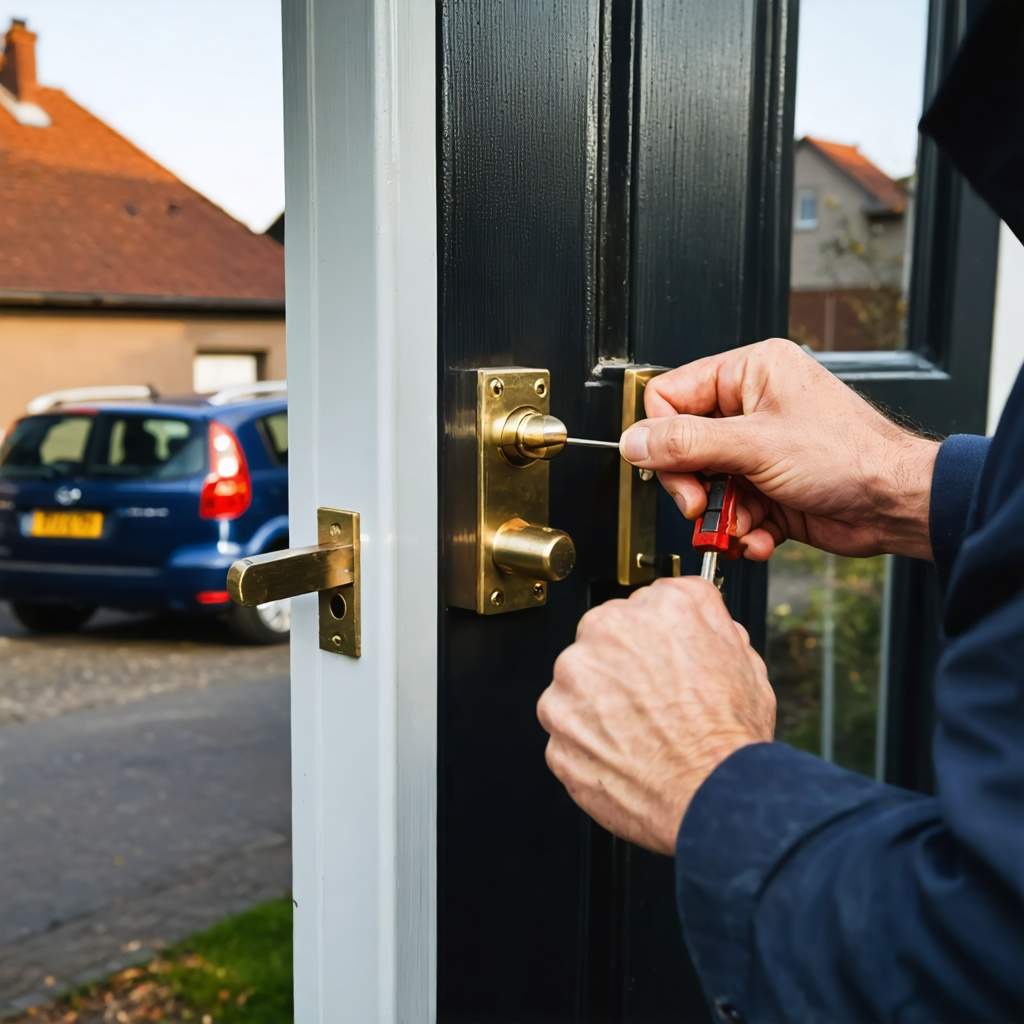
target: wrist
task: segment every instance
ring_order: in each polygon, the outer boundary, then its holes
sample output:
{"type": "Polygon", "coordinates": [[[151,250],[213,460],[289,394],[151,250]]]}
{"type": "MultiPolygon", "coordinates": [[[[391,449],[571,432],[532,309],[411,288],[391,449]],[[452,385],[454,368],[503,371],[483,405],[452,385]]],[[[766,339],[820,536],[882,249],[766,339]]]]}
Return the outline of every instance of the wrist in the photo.
{"type": "Polygon", "coordinates": [[[930,513],[931,485],[940,442],[906,433],[895,443],[886,460],[887,473],[879,504],[882,511],[879,544],[882,552],[929,560],[933,557],[929,525],[930,513]]]}

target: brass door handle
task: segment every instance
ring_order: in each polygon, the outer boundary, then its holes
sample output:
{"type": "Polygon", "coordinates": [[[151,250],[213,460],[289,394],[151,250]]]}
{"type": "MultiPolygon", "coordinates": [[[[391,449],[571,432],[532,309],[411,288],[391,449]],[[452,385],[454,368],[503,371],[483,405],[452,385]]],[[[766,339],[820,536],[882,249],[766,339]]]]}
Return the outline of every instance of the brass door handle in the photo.
{"type": "Polygon", "coordinates": [[[317,545],[271,552],[238,560],[228,569],[227,588],[233,602],[245,606],[256,606],[264,603],[336,588],[354,582],[354,549],[352,544],[323,546],[317,545]]]}
{"type": "Polygon", "coordinates": [[[319,599],[319,636],[321,650],[359,657],[361,651],[360,567],[360,534],[358,513],[330,508],[318,508],[317,514],[319,544],[247,557],[234,562],[228,571],[227,588],[231,599],[238,604],[249,607],[317,592],[319,599]]]}

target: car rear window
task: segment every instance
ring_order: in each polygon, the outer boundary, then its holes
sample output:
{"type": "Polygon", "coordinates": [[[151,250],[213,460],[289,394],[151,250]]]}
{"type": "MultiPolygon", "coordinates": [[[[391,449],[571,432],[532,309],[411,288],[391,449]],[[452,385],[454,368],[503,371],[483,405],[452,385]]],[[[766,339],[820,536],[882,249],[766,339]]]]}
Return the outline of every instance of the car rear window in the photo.
{"type": "Polygon", "coordinates": [[[273,458],[278,464],[287,465],[288,459],[288,424],[286,411],[266,416],[261,422],[265,439],[268,447],[273,458]]]}
{"type": "Polygon", "coordinates": [[[18,422],[0,450],[0,477],[38,477],[51,478],[67,476],[142,479],[172,479],[200,473],[204,470],[206,457],[205,432],[201,423],[179,418],[149,415],[103,413],[94,415],[72,414],[29,417],[18,422]]]}

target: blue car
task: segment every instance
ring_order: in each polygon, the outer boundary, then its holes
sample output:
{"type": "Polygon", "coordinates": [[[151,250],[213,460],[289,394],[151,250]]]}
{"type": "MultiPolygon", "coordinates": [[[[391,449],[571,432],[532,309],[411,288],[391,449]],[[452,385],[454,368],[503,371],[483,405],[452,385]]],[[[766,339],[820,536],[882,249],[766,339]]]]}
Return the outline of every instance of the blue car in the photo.
{"type": "Polygon", "coordinates": [[[291,620],[287,601],[246,609],[229,603],[226,572],[235,559],[287,547],[287,414],[283,383],[266,382],[205,396],[160,400],[147,388],[79,389],[36,398],[0,443],[0,599],[8,600],[18,621],[30,631],[50,633],[77,629],[100,607],[134,610],[166,610],[222,616],[240,638],[257,644],[286,640],[291,620]]]}

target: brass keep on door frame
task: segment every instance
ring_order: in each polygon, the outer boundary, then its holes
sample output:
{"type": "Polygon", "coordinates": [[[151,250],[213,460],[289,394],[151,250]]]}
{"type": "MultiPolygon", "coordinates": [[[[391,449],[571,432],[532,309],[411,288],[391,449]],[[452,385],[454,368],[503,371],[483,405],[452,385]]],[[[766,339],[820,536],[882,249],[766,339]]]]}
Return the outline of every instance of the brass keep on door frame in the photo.
{"type": "Polygon", "coordinates": [[[466,482],[451,504],[455,524],[449,536],[446,579],[448,604],[490,615],[538,607],[546,604],[548,584],[568,577],[575,563],[575,547],[568,534],[549,527],[549,460],[564,449],[566,433],[563,423],[550,415],[550,375],[546,369],[515,367],[488,367],[456,372],[458,421],[451,441],[453,468],[450,478],[466,482]]]}
{"type": "MultiPolygon", "coordinates": [[[[653,473],[638,469],[622,459],[619,468],[617,548],[617,581],[624,586],[633,586],[653,581],[659,575],[656,553],[656,532],[658,485],[653,473]]],[[[645,418],[644,391],[649,381],[664,372],[668,368],[651,365],[638,365],[625,368],[624,372],[621,428],[623,432],[636,422],[645,418]]],[[[670,555],[669,560],[672,575],[679,575],[681,562],[680,555],[670,555]]]]}

